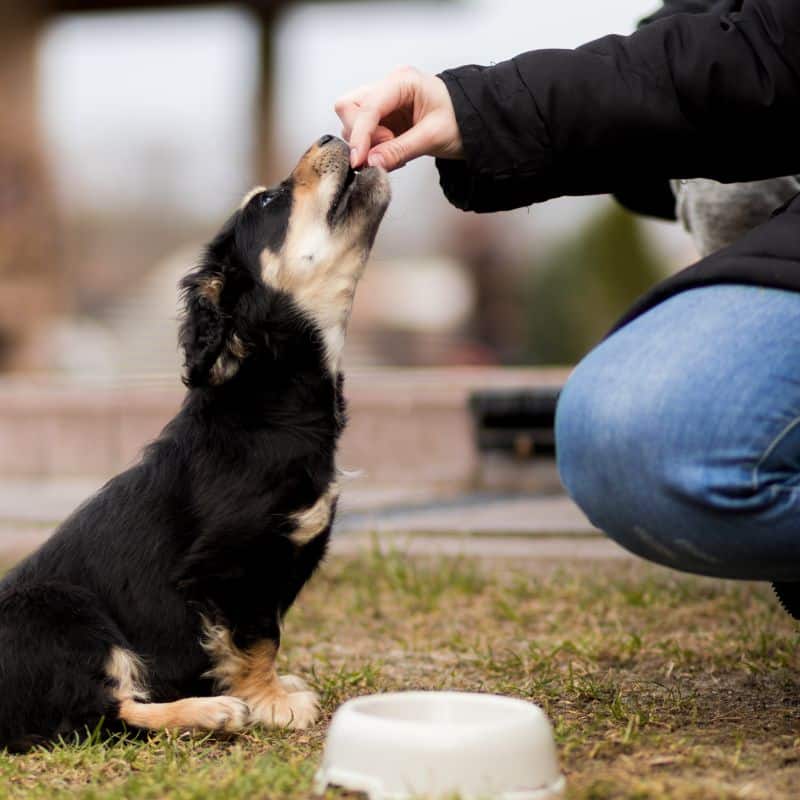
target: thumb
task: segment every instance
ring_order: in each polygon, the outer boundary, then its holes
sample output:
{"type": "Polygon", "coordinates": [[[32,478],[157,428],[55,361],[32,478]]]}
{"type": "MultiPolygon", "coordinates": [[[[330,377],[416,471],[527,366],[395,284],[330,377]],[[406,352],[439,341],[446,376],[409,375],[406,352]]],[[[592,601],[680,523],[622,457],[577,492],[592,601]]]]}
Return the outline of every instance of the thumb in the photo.
{"type": "Polygon", "coordinates": [[[426,119],[419,123],[401,135],[381,143],[370,150],[367,161],[370,166],[381,167],[389,171],[402,167],[411,160],[423,155],[429,154],[433,148],[434,140],[432,127],[426,119]]]}

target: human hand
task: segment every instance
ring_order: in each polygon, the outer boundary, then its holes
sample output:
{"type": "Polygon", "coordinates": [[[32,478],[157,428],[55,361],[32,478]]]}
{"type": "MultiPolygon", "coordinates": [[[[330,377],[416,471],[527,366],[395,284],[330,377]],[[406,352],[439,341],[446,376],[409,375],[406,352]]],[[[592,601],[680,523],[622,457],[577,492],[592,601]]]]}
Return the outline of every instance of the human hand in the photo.
{"type": "Polygon", "coordinates": [[[427,155],[453,159],[463,158],[462,141],[450,95],[444,82],[434,75],[423,73],[412,67],[400,67],[381,81],[360,88],[340,98],[335,105],[335,109],[343,124],[343,136],[351,144],[351,164],[354,169],[366,164],[383,168],[391,171],[420,156],[427,155]]]}

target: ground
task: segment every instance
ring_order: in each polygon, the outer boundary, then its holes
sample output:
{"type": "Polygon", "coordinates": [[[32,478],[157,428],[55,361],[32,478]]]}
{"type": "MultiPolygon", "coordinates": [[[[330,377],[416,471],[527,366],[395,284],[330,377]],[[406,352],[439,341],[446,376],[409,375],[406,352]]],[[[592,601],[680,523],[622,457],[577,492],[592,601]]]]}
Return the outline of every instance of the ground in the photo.
{"type": "Polygon", "coordinates": [[[533,700],[546,710],[554,724],[570,800],[613,798],[740,798],[773,800],[800,796],[800,639],[797,626],[777,606],[767,586],[688,577],[633,561],[496,561],[472,558],[412,559],[397,551],[381,554],[377,549],[358,556],[335,556],[307,588],[286,623],[283,669],[303,675],[321,692],[324,719],[309,732],[255,731],[228,740],[163,733],[144,741],[100,741],[97,736],[19,758],[0,754],[0,797],[17,798],[293,798],[308,798],[330,714],[347,698],[376,691],[425,688],[499,692],[533,700]]]}

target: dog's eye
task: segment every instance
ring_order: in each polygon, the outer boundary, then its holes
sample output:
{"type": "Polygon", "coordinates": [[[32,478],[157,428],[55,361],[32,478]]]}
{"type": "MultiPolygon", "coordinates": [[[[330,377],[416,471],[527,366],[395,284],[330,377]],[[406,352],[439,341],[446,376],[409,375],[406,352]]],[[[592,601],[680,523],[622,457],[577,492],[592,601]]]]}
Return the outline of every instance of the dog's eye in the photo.
{"type": "Polygon", "coordinates": [[[275,196],[273,193],[265,192],[259,196],[258,203],[259,207],[266,208],[273,200],[275,196]]]}

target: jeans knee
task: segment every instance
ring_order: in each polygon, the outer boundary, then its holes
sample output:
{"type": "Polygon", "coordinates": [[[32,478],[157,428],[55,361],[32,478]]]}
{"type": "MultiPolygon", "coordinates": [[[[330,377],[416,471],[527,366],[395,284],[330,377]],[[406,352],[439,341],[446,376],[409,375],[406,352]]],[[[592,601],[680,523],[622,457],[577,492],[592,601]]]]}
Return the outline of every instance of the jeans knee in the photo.
{"type": "Polygon", "coordinates": [[[734,509],[744,511],[754,508],[760,498],[753,490],[751,474],[746,464],[715,465],[714,454],[698,447],[694,437],[679,433],[689,427],[674,419],[668,427],[662,415],[654,414],[646,386],[609,386],[589,364],[578,366],[562,392],[556,415],[556,446],[559,475],[567,492],[594,524],[612,534],[635,525],[647,507],[675,511],[680,508],[713,513],[734,509]]]}
{"type": "Polygon", "coordinates": [[[556,462],[560,479],[567,492],[575,499],[576,490],[579,490],[585,478],[582,468],[581,454],[584,450],[583,407],[586,399],[576,387],[574,372],[559,395],[555,419],[556,462]]]}
{"type": "Polygon", "coordinates": [[[712,427],[711,411],[698,405],[682,407],[670,406],[672,417],[664,415],[658,394],[646,380],[604,371],[604,359],[590,359],[578,366],[562,392],[556,415],[556,442],[559,473],[567,492],[595,526],[633,553],[663,566],[721,577],[748,577],[757,579],[779,573],[773,561],[764,556],[762,565],[752,563],[750,541],[763,541],[763,532],[793,516],[800,500],[794,491],[787,491],[787,478],[795,464],[788,456],[800,451],[800,423],[776,442],[762,462],[760,480],[756,480],[753,460],[733,456],[727,439],[718,447],[719,437],[702,435],[712,427]]]}
{"type": "Polygon", "coordinates": [[[694,463],[691,449],[657,411],[659,399],[647,381],[637,379],[636,375],[622,376],[601,357],[591,356],[577,367],[562,391],[556,415],[556,443],[559,474],[566,491],[594,525],[630,551],[661,564],[675,566],[680,558],[673,547],[675,537],[703,506],[712,502],[713,486],[708,485],[709,475],[701,464],[694,463]]]}
{"type": "MultiPolygon", "coordinates": [[[[742,451],[740,457],[718,426],[728,424],[719,411],[705,403],[680,403],[682,375],[671,375],[657,384],[646,375],[622,374],[600,348],[578,365],[562,391],[557,410],[555,427],[558,470],[565,489],[593,521],[608,524],[622,517],[630,518],[630,510],[654,505],[663,508],[682,507],[711,513],[732,511],[759,513],[774,495],[755,474],[753,453],[742,451]]],[[[765,473],[784,449],[800,455],[800,425],[781,444],[762,466],[765,473]]]]}
{"type": "Polygon", "coordinates": [[[612,466],[612,443],[620,443],[625,432],[624,423],[608,404],[608,394],[604,389],[604,382],[594,370],[591,363],[581,362],[570,377],[561,393],[557,408],[555,426],[557,466],[562,483],[570,496],[594,523],[606,516],[604,506],[609,497],[610,485],[619,468],[612,466]]]}
{"type": "MultiPolygon", "coordinates": [[[[797,578],[797,521],[800,510],[800,427],[796,383],[788,379],[789,357],[777,364],[764,356],[782,334],[800,314],[797,296],[741,287],[714,287],[676,295],[606,339],[578,365],[561,393],[555,426],[558,467],[564,487],[593,524],[632,552],[668,566],[723,577],[758,579],[797,578]],[[730,318],[741,321],[735,336],[730,335],[730,318]],[[782,320],[766,334],[763,320],[782,320]]],[[[793,353],[800,342],[786,335],[786,352],[793,353]]]]}

